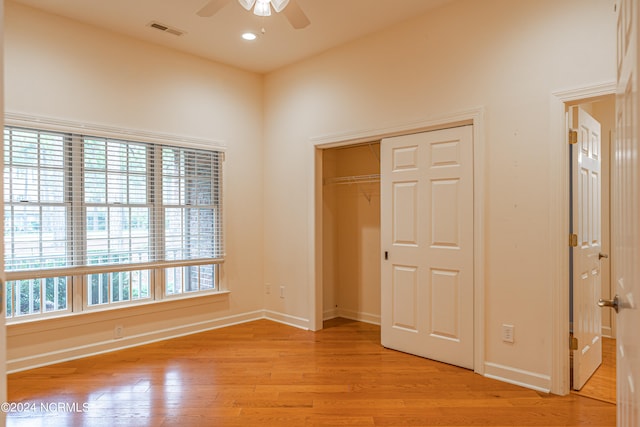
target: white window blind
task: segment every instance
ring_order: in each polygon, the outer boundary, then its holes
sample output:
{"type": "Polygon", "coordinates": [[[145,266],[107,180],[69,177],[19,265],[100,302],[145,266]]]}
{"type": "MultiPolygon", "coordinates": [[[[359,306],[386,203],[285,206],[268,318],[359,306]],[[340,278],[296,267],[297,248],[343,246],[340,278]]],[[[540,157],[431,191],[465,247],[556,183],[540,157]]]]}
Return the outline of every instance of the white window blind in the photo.
{"type": "Polygon", "coordinates": [[[220,198],[220,162],[219,153],[198,151],[181,148],[162,147],[162,199],[165,227],[164,258],[168,260],[183,259],[215,258],[223,256],[220,198]]]}
{"type": "Polygon", "coordinates": [[[54,133],[47,133],[14,128],[6,128],[4,150],[5,160],[4,181],[5,215],[5,267],[6,271],[25,270],[38,270],[65,267],[69,265],[71,250],[70,240],[73,234],[70,227],[71,219],[70,178],[69,174],[71,162],[69,135],[54,133]]]}
{"type": "MultiPolygon", "coordinates": [[[[85,273],[95,275],[89,279],[96,283],[96,301],[103,299],[101,274],[139,270],[145,268],[195,266],[222,262],[224,255],[222,219],[222,156],[221,152],[11,127],[5,127],[5,266],[9,280],[28,277],[52,277],[85,273]]],[[[131,273],[108,280],[129,284],[137,280],[140,295],[145,295],[148,280],[131,273]]],[[[113,300],[130,298],[114,286],[108,288],[113,300]]]]}
{"type": "Polygon", "coordinates": [[[151,197],[151,180],[153,164],[149,155],[150,147],[146,144],[85,137],[83,141],[83,197],[85,212],[86,254],[79,253],[87,258],[81,263],[89,265],[100,265],[142,263],[155,260],[153,253],[154,240],[151,234],[152,207],[148,202],[151,197]]]}

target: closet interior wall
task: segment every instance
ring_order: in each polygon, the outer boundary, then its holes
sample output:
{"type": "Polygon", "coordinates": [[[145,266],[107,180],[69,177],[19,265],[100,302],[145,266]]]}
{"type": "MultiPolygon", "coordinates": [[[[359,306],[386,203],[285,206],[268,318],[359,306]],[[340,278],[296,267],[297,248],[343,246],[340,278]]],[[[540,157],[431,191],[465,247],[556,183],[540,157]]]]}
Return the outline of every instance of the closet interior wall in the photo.
{"type": "Polygon", "coordinates": [[[381,260],[380,237],[380,145],[378,141],[354,146],[340,147],[323,150],[323,320],[340,317],[363,321],[376,324],[380,324],[380,264],[381,260]]]}

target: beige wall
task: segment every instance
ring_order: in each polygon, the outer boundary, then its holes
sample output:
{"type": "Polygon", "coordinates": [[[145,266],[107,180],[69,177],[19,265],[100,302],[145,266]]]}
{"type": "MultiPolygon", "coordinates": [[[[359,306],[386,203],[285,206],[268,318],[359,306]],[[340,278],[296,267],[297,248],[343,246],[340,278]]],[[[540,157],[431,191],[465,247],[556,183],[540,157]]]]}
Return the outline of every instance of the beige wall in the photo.
{"type": "Polygon", "coordinates": [[[380,324],[380,182],[364,182],[348,183],[334,178],[340,178],[368,176],[380,173],[380,147],[379,142],[352,147],[328,149],[323,152],[323,176],[324,180],[323,197],[323,271],[324,291],[323,306],[324,318],[343,317],[380,324]]]}
{"type": "Polygon", "coordinates": [[[224,192],[227,259],[223,268],[223,286],[230,291],[228,295],[160,304],[155,307],[142,307],[25,324],[8,326],[8,355],[10,370],[55,360],[221,325],[262,315],[263,254],[262,143],[262,77],[113,33],[10,2],[6,5],[5,52],[6,111],[145,132],[153,132],[222,142],[226,147],[224,192]],[[113,340],[115,325],[124,325],[125,337],[117,342],[113,340]]]}
{"type": "Polygon", "coordinates": [[[485,330],[482,370],[504,379],[549,390],[552,380],[553,289],[550,225],[557,208],[553,203],[552,189],[565,184],[564,177],[551,176],[557,124],[552,125],[551,92],[615,80],[615,24],[614,1],[563,1],[461,0],[445,5],[438,10],[268,75],[265,82],[265,224],[265,280],[288,284],[288,300],[266,300],[267,307],[308,321],[313,315],[313,238],[313,194],[308,193],[313,176],[309,147],[315,139],[329,135],[351,135],[426,120],[480,106],[484,107],[483,129],[485,160],[480,166],[485,179],[484,206],[484,319],[480,320],[485,330]],[[515,344],[502,343],[500,334],[502,323],[515,325],[515,344]]]}

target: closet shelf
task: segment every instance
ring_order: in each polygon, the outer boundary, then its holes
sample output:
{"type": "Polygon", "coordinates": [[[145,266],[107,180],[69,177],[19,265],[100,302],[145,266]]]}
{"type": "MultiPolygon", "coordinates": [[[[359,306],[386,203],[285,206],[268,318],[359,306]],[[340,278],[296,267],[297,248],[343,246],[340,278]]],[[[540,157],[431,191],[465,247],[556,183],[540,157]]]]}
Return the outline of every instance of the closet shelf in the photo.
{"type": "Polygon", "coordinates": [[[345,176],[342,177],[326,178],[324,184],[327,185],[334,185],[332,184],[341,185],[348,184],[371,183],[376,183],[380,181],[380,174],[371,174],[367,175],[345,176]]]}

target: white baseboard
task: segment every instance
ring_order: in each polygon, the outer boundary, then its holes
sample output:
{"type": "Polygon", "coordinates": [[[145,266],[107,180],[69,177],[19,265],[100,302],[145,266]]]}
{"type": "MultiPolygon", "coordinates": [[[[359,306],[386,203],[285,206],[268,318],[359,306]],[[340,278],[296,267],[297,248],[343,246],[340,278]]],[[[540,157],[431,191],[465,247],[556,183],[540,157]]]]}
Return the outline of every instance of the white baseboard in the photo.
{"type": "Polygon", "coordinates": [[[333,317],[340,317],[352,320],[360,321],[366,323],[377,325],[381,325],[381,320],[380,315],[377,315],[363,312],[359,312],[352,310],[342,309],[338,308],[334,310],[337,314],[333,317]]]}
{"type": "Polygon", "coordinates": [[[489,362],[485,362],[485,371],[484,376],[490,378],[542,392],[549,393],[551,388],[551,377],[549,376],[527,371],[489,362]]]}
{"type": "Polygon", "coordinates": [[[280,323],[306,330],[309,330],[310,323],[309,319],[306,319],[281,313],[268,310],[264,310],[264,318],[280,323]]]}
{"type": "Polygon", "coordinates": [[[263,310],[251,312],[195,323],[173,327],[142,334],[127,336],[123,338],[107,340],[46,353],[41,353],[24,357],[7,360],[7,373],[12,373],[86,357],[92,356],[174,338],[262,319],[267,318],[263,310]]]}
{"type": "MultiPolygon", "coordinates": [[[[110,339],[50,352],[31,355],[7,360],[7,373],[13,373],[67,361],[101,354],[188,335],[262,319],[266,319],[309,331],[310,320],[269,310],[259,310],[251,312],[195,323],[178,326],[136,335],[131,335],[118,339],[110,339]]],[[[336,317],[342,317],[374,324],[380,324],[379,316],[347,310],[335,310],[325,313],[325,320],[336,317]]]]}
{"type": "Polygon", "coordinates": [[[612,328],[609,326],[602,326],[602,328],[601,332],[602,336],[609,338],[615,338],[614,334],[613,336],[612,328]]]}
{"type": "Polygon", "coordinates": [[[325,321],[333,319],[339,317],[339,310],[336,308],[332,308],[334,309],[327,310],[323,312],[323,321],[325,321]]]}

